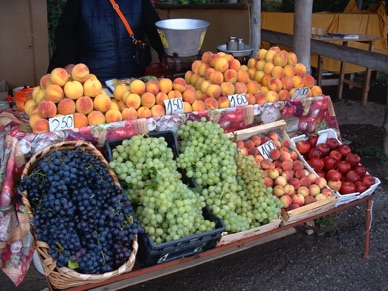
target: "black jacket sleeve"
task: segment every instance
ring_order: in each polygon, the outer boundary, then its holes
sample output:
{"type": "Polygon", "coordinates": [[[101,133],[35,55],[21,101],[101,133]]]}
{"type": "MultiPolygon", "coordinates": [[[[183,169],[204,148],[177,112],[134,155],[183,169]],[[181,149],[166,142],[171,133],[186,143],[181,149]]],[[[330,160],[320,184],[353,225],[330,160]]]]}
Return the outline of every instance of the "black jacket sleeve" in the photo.
{"type": "Polygon", "coordinates": [[[162,59],[165,54],[163,46],[155,25],[156,22],[160,20],[160,18],[157,13],[155,9],[151,3],[150,0],[142,0],[143,2],[143,12],[144,26],[145,32],[150,43],[155,50],[158,54],[160,60],[162,61],[162,59]]]}
{"type": "Polygon", "coordinates": [[[55,49],[49,65],[48,72],[49,74],[55,67],[64,67],[69,64],[75,64],[80,62],[77,43],[79,43],[77,38],[78,36],[78,27],[80,16],[81,11],[80,10],[81,5],[80,0],[68,0],[63,10],[56,29],[55,37],[54,41],[55,45],[55,49]]]}

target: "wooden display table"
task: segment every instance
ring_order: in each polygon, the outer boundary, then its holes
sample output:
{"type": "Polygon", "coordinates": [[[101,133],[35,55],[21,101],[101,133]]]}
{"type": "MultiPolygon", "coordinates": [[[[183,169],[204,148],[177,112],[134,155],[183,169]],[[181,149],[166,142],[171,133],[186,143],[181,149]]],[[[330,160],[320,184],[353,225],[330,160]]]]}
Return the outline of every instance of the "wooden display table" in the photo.
{"type": "MultiPolygon", "coordinates": [[[[184,258],[145,268],[134,268],[131,272],[112,278],[100,283],[96,283],[67,289],[65,290],[115,290],[123,288],[160,277],[189,268],[235,253],[246,250],[246,249],[284,237],[295,232],[294,227],[327,215],[345,210],[346,209],[364,203],[366,204],[365,225],[364,248],[364,258],[368,258],[369,253],[372,201],[374,198],[374,193],[372,195],[328,210],[319,214],[311,216],[295,222],[286,224],[282,224],[279,228],[231,243],[227,245],[220,246],[196,255],[184,258]]],[[[50,289],[54,290],[49,282],[48,282],[50,289]]]]}

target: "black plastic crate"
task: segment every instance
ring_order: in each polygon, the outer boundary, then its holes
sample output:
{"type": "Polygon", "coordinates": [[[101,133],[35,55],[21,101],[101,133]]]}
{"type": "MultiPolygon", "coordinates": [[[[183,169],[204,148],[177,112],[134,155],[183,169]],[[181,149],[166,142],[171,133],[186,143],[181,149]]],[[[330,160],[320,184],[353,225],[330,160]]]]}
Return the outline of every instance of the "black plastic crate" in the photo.
{"type": "Polygon", "coordinates": [[[187,257],[216,247],[217,243],[220,239],[225,227],[224,222],[210,211],[209,207],[205,207],[203,210],[203,217],[216,223],[216,229],[193,235],[169,242],[159,244],[155,244],[150,236],[146,235],[139,235],[139,248],[137,256],[142,267],[146,267],[163,263],[177,259],[187,257]]]}

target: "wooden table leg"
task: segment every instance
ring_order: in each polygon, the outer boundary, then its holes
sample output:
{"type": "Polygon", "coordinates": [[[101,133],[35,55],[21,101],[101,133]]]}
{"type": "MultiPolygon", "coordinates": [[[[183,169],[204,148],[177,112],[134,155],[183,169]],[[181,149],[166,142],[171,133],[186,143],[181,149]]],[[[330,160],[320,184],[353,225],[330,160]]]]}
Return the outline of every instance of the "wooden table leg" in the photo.
{"type": "Polygon", "coordinates": [[[371,222],[372,204],[372,200],[371,198],[366,201],[366,215],[365,234],[365,243],[364,254],[364,258],[368,258],[369,256],[370,238],[371,222]]]}
{"type": "MultiPolygon", "coordinates": [[[[367,68],[366,67],[366,72],[364,85],[363,90],[362,98],[361,102],[362,106],[365,106],[367,102],[369,90],[370,84],[371,73],[371,69],[367,68]]],[[[368,50],[371,51],[373,44],[373,42],[369,42],[368,45],[368,50]]]]}
{"type": "Polygon", "coordinates": [[[323,63],[323,57],[320,55],[318,55],[318,69],[317,67],[318,71],[317,80],[317,85],[321,87],[322,85],[322,73],[323,67],[322,69],[323,63]]]}
{"type": "MultiPolygon", "coordinates": [[[[338,84],[338,98],[341,99],[342,99],[342,95],[344,82],[345,70],[345,64],[342,60],[340,63],[340,72],[338,84]]],[[[344,41],[343,44],[345,46],[347,46],[348,42],[346,41],[344,41]]]]}

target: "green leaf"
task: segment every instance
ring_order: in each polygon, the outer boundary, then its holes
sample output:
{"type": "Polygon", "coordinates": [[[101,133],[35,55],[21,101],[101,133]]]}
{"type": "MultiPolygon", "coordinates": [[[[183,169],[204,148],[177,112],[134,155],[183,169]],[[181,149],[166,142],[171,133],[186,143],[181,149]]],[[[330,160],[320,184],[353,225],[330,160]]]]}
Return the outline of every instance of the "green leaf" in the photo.
{"type": "Polygon", "coordinates": [[[68,260],[68,266],[69,268],[74,270],[75,269],[79,268],[79,264],[78,262],[74,262],[70,260],[68,260]]]}

